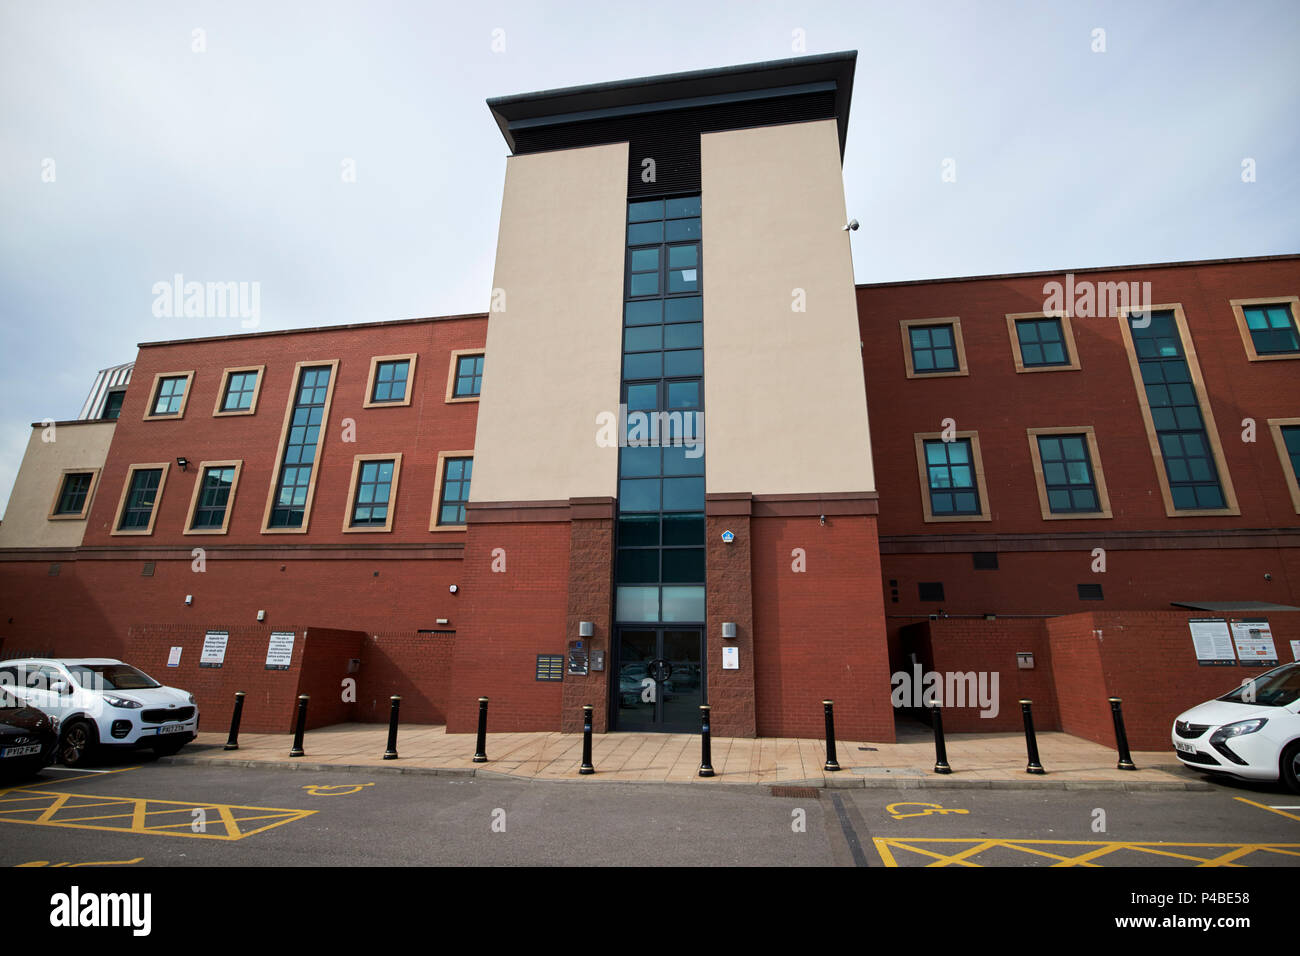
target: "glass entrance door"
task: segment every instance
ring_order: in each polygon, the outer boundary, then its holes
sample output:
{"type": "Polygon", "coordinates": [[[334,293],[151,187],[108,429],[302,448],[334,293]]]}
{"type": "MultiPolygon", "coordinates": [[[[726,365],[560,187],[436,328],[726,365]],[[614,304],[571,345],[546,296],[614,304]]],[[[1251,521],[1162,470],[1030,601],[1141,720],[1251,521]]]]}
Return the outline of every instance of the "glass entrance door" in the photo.
{"type": "Polygon", "coordinates": [[[613,679],[616,683],[613,695],[613,724],[615,729],[625,731],[693,732],[699,727],[699,706],[705,702],[706,682],[703,655],[703,634],[700,628],[629,628],[619,630],[613,679]]]}

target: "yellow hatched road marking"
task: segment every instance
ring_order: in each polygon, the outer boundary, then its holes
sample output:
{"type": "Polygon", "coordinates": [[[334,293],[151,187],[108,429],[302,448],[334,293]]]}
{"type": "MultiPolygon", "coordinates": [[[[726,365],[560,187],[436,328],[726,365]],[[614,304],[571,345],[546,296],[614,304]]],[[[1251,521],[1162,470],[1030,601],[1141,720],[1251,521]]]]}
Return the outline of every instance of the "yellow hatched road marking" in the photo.
{"type": "Polygon", "coordinates": [[[1254,853],[1300,856],[1300,843],[1231,843],[1040,840],[1021,840],[1013,838],[878,838],[872,840],[886,867],[899,867],[900,851],[931,859],[925,866],[938,867],[954,865],[977,867],[984,865],[973,858],[989,850],[999,848],[1055,860],[1054,867],[1095,866],[1103,865],[1095,861],[1121,850],[1186,861],[1200,867],[1237,867],[1249,864],[1238,862],[1254,853]],[[1078,848],[1076,855],[1067,855],[1067,848],[1078,848]],[[1199,855],[1187,851],[1219,851],[1199,855]],[[960,852],[942,852],[949,847],[960,852]],[[1063,852],[1053,852],[1048,848],[1058,848],[1063,852]]]}
{"type": "Polygon", "coordinates": [[[30,805],[0,810],[0,823],[33,825],[235,841],[304,818],[318,811],[308,810],[165,800],[135,797],[120,797],[28,789],[23,791],[0,791],[3,802],[22,802],[30,805]],[[166,815],[193,814],[195,810],[214,811],[219,819],[206,822],[204,832],[193,832],[191,820],[163,823],[160,818],[166,815]],[[78,812],[93,808],[107,808],[120,811],[79,817],[78,812]],[[248,827],[254,821],[263,822],[260,826],[248,827]],[[121,821],[113,826],[105,822],[121,821]]]}
{"type": "Polygon", "coordinates": [[[1271,812],[1295,821],[1300,822],[1300,815],[1287,812],[1281,808],[1265,805],[1239,796],[1234,799],[1255,807],[1271,812]]]}

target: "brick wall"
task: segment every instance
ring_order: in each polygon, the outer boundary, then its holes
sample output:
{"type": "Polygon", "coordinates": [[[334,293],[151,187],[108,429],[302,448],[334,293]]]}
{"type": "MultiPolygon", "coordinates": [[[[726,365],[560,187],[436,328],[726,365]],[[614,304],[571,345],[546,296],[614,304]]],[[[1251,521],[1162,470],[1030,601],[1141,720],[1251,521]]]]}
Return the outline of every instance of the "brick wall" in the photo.
{"type": "Polygon", "coordinates": [[[708,699],[710,706],[711,732],[721,736],[754,737],[758,731],[756,678],[759,662],[755,645],[751,555],[753,518],[743,515],[709,516],[706,521],[707,568],[706,629],[708,699]],[[723,670],[723,647],[737,647],[739,669],[723,670]],[[736,640],[722,639],[721,634],[723,621],[736,623],[736,640]],[[726,529],[735,533],[735,540],[728,545],[720,537],[726,529]]]}
{"type": "Polygon", "coordinates": [[[762,736],[821,737],[824,733],[823,698],[835,699],[836,734],[847,739],[894,741],[893,713],[889,701],[889,674],[874,516],[830,516],[823,527],[815,516],[803,517],[756,517],[751,520],[754,609],[754,659],[758,733],[762,736]],[[792,549],[804,549],[807,570],[798,574],[792,570],[792,549]]]}
{"type": "MultiPolygon", "coordinates": [[[[985,687],[992,691],[992,674],[997,673],[996,715],[982,716],[983,709],[967,696],[967,706],[957,707],[957,701],[945,696],[944,731],[968,733],[1017,731],[1024,728],[1019,699],[1032,699],[1035,728],[1044,730],[1060,728],[1051,658],[1043,619],[999,619],[991,621],[980,619],[948,618],[912,625],[904,637],[904,657],[915,651],[923,669],[944,675],[945,687],[948,673],[987,675],[985,687]],[[1034,653],[1034,668],[1023,670],[1017,666],[1017,652],[1034,653]]],[[[910,663],[902,666],[911,683],[915,683],[910,663]]]]}
{"type": "Polygon", "coordinates": [[[391,695],[401,695],[400,719],[402,723],[425,724],[445,724],[455,637],[410,631],[385,631],[366,634],[363,638],[355,719],[362,721],[388,722],[391,695]]]}
{"type": "MultiPolygon", "coordinates": [[[[613,601],[613,518],[576,518],[570,522],[568,596],[564,635],[565,651],[568,641],[580,639],[585,642],[590,659],[596,651],[604,651],[606,659],[606,669],[602,671],[589,670],[587,676],[565,674],[562,689],[561,729],[566,732],[581,732],[583,728],[583,705],[592,705],[593,732],[602,733],[608,729],[608,692],[610,669],[613,665],[611,631],[614,614],[613,601]],[[589,638],[579,638],[579,626],[582,621],[592,622],[595,633],[589,638]]],[[[612,500],[605,505],[612,510],[612,500]]]]}
{"type": "Polygon", "coordinates": [[[462,592],[457,597],[465,624],[457,629],[452,672],[452,695],[447,708],[447,731],[454,733],[473,733],[477,723],[477,697],[490,696],[489,728],[492,732],[554,730],[560,725],[562,698],[561,683],[536,681],[536,655],[567,653],[567,639],[570,528],[568,521],[475,524],[472,519],[466,534],[462,592]],[[492,572],[493,550],[503,549],[506,571],[492,572]]]}
{"type": "MultiPolygon", "coordinates": [[[[1187,621],[1194,618],[1224,616],[1200,612],[1157,611],[1149,612],[1102,612],[1052,619],[1047,623],[1061,704],[1062,730],[1113,747],[1114,733],[1107,697],[1116,696],[1122,699],[1127,734],[1133,750],[1169,750],[1171,725],[1179,713],[1207,700],[1222,695],[1246,678],[1262,672],[1260,668],[1202,666],[1197,663],[1187,621]]],[[[1292,661],[1289,642],[1300,638],[1300,620],[1294,612],[1275,612],[1263,616],[1269,619],[1280,663],[1292,661]]]]}

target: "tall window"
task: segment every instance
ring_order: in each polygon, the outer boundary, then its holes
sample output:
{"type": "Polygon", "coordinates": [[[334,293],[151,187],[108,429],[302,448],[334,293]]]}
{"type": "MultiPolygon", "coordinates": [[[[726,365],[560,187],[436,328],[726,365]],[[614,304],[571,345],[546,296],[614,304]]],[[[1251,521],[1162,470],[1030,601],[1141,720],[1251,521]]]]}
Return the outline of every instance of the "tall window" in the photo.
{"type": "Polygon", "coordinates": [[[1094,512],[1101,509],[1087,445],[1087,435],[1081,434],[1037,435],[1037,440],[1049,510],[1055,514],[1078,512],[1094,512]]]}
{"type": "Polygon", "coordinates": [[[83,517],[86,509],[88,496],[95,477],[94,472],[69,472],[64,474],[62,484],[52,513],[53,517],[83,517]]]}
{"type": "Polygon", "coordinates": [[[616,530],[616,618],[621,621],[703,621],[705,587],[704,452],[701,426],[703,358],[702,342],[701,199],[697,196],[630,202],[628,209],[622,399],[628,411],[626,445],[620,449],[618,518],[616,530]]]}
{"type": "Polygon", "coordinates": [[[235,465],[224,465],[204,467],[190,526],[190,530],[219,530],[225,528],[230,499],[238,471],[235,465]]]}
{"type": "Polygon", "coordinates": [[[436,524],[442,526],[464,526],[466,522],[466,508],[469,499],[473,462],[471,457],[445,458],[436,524]]]}
{"type": "Polygon", "coordinates": [[[924,442],[927,481],[931,513],[936,516],[981,515],[981,506],[971,442],[969,438],[958,438],[951,441],[929,440],[924,442]]]}
{"type": "Polygon", "coordinates": [[[287,430],[283,458],[268,522],[269,528],[299,528],[304,525],[306,506],[312,480],[332,370],[331,366],[310,366],[301,368],[298,387],[287,430]]]}
{"type": "Polygon", "coordinates": [[[1178,510],[1221,509],[1227,506],[1213,452],[1173,311],[1151,312],[1147,318],[1129,317],[1129,322],[1141,377],[1163,461],[1174,508],[1178,510]]]}
{"type": "Polygon", "coordinates": [[[126,495],[118,523],[118,531],[135,531],[146,530],[150,528],[163,474],[163,468],[141,468],[133,471],[130,476],[126,495]]]}

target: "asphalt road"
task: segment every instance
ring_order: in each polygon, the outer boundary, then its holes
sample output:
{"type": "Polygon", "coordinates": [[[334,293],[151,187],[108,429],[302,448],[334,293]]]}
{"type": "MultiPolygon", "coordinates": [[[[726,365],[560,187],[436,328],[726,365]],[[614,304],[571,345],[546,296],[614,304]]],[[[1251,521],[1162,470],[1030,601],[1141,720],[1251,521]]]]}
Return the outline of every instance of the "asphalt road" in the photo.
{"type": "Polygon", "coordinates": [[[0,793],[0,866],[125,863],[138,866],[568,865],[853,866],[1044,866],[1070,859],[1101,866],[1187,866],[1222,857],[1244,867],[1300,865],[1300,798],[1278,788],[1220,784],[1207,792],[1025,791],[1003,790],[825,790],[778,797],[765,788],[620,784],[589,780],[560,783],[469,777],[174,765],[146,760],[87,773],[54,768],[0,793]]]}

